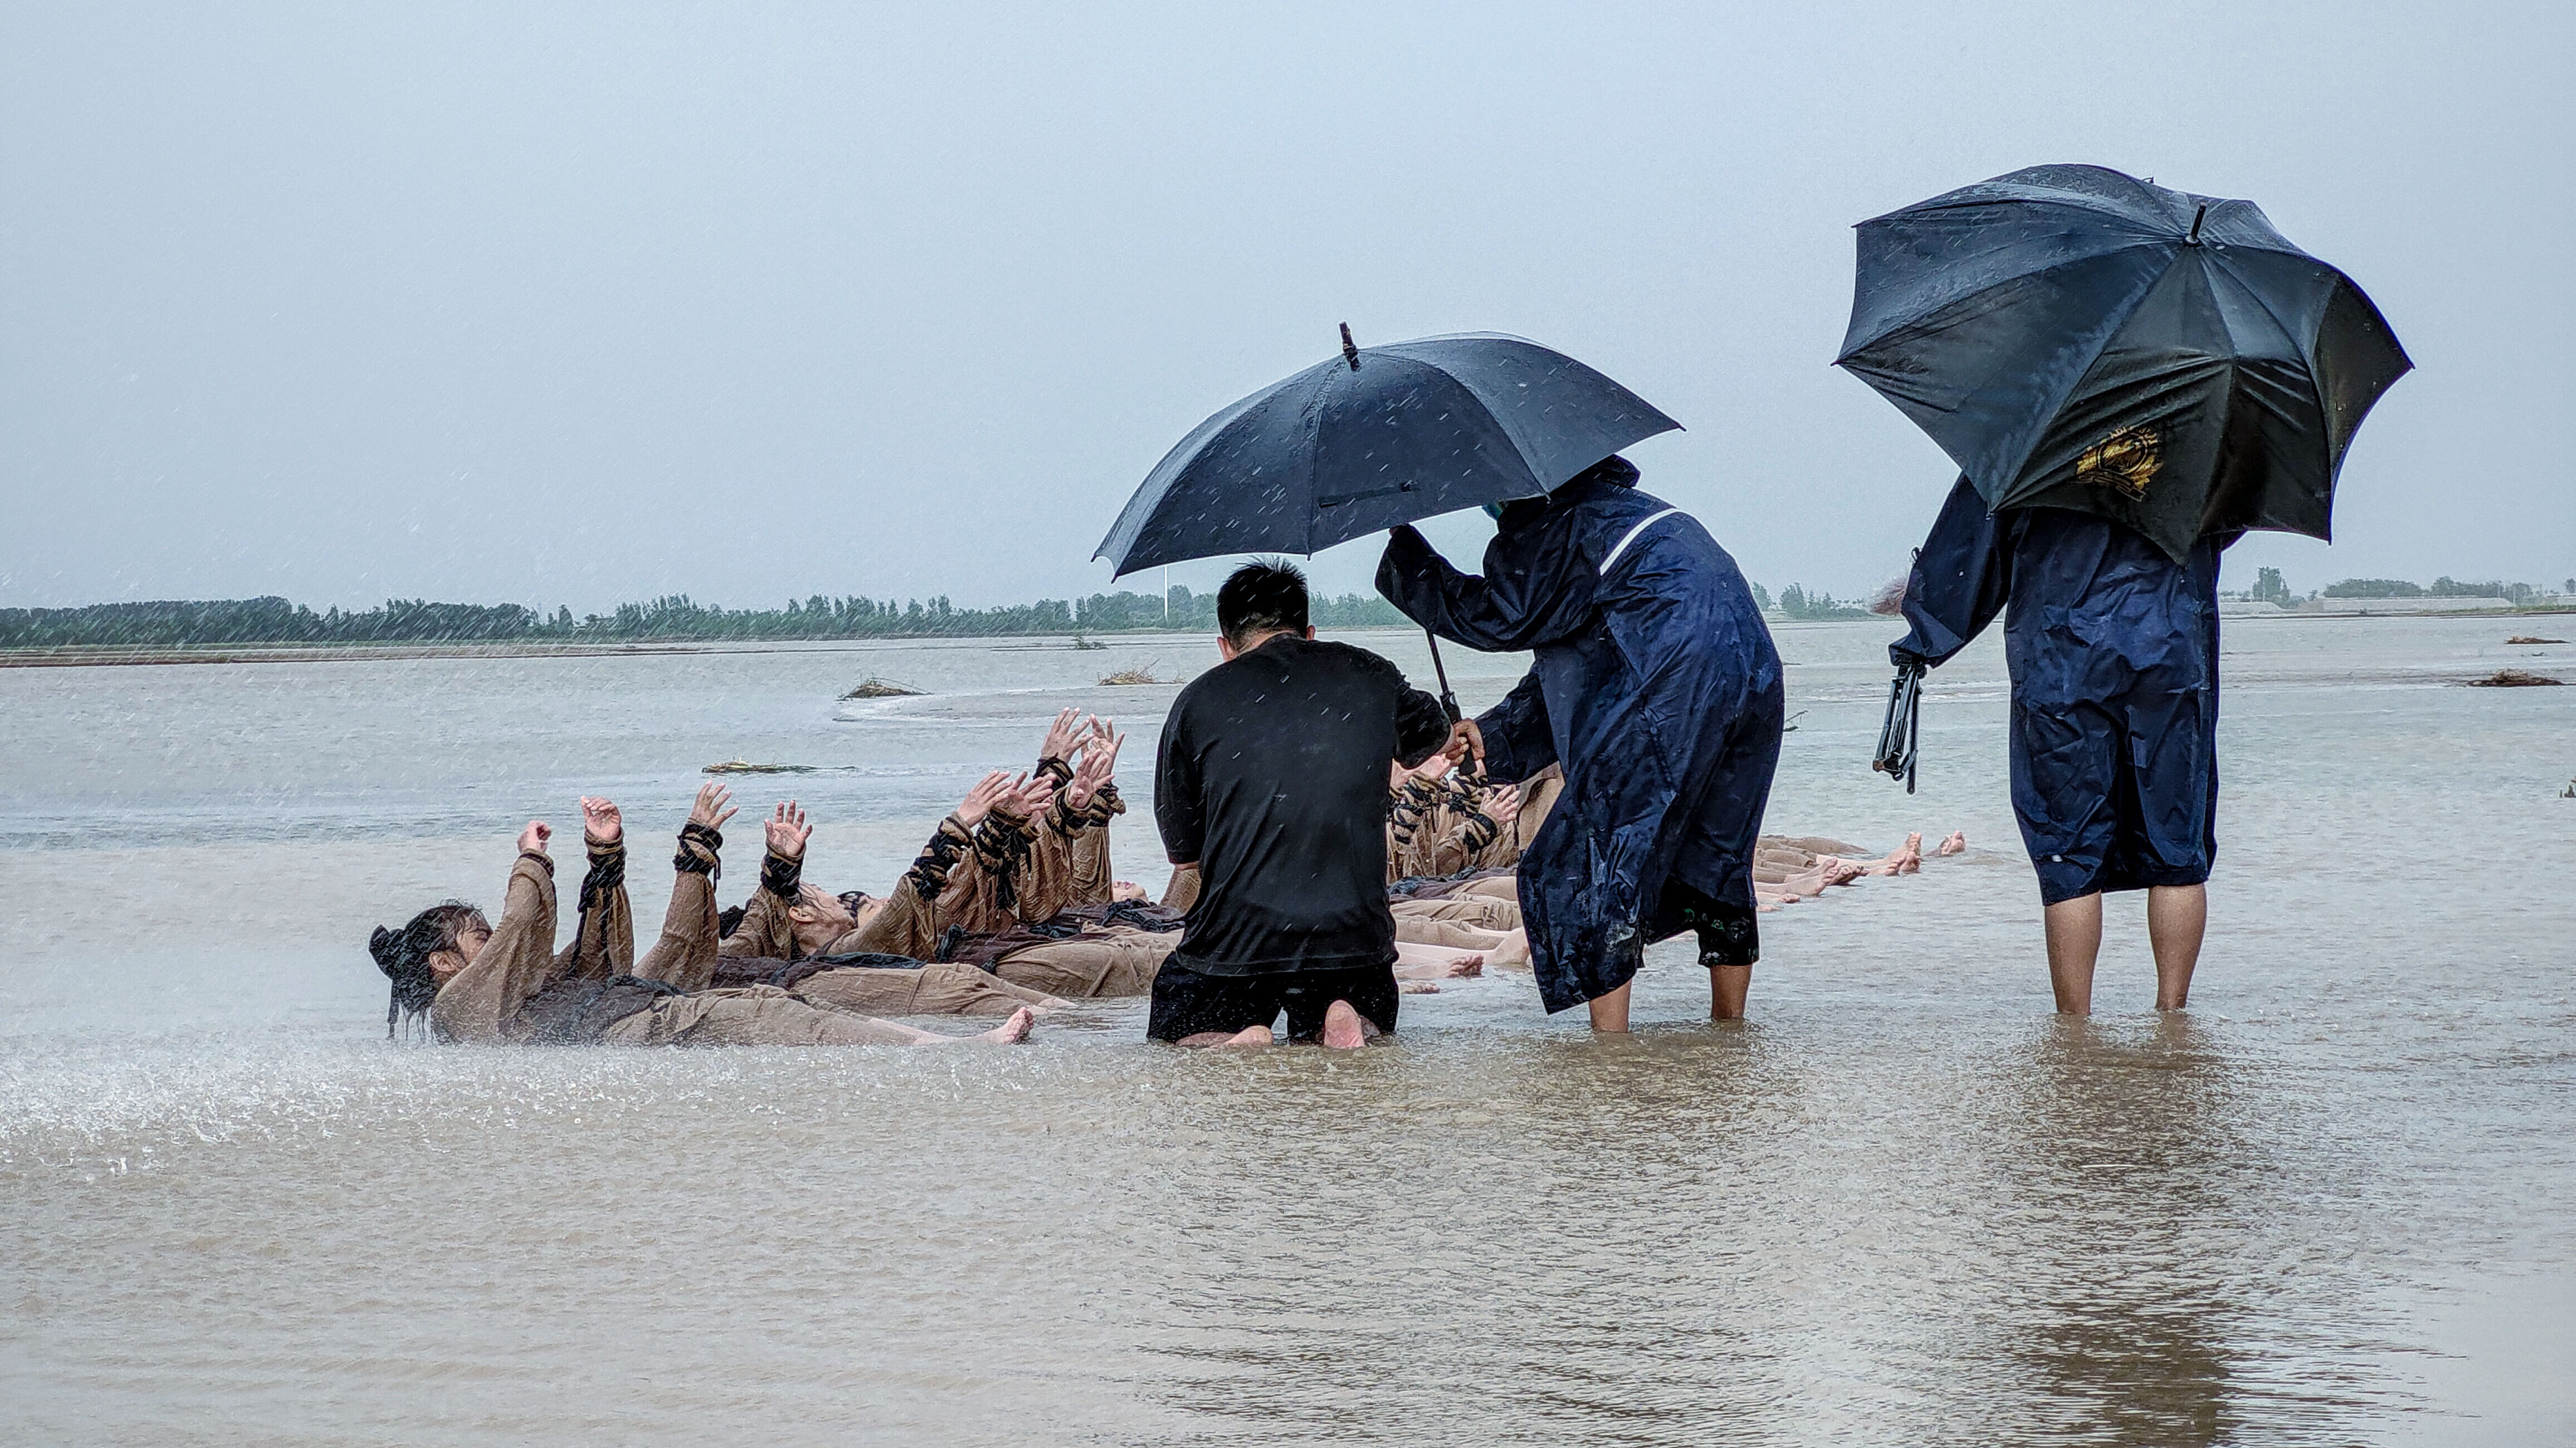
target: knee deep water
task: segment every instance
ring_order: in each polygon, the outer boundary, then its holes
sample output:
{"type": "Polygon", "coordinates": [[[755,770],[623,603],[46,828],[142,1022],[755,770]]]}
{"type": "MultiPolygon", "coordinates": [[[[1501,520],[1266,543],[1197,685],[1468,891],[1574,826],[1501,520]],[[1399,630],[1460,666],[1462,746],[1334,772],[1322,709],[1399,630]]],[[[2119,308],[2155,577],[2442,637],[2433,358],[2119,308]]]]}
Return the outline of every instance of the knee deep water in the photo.
{"type": "MultiPolygon", "coordinates": [[[[760,811],[794,796],[819,817],[808,878],[878,891],[984,769],[1027,766],[1056,707],[1106,710],[1128,731],[1119,873],[1160,889],[1148,762],[1172,688],[1095,688],[1092,678],[1158,660],[1164,677],[1213,662],[1202,639],[1121,640],[1103,652],[955,642],[653,656],[0,670],[0,860],[18,886],[0,912],[1,1442],[449,1443],[505,1440],[868,1442],[2537,1443],[2574,1435],[2576,894],[2554,865],[2576,852],[2576,690],[2452,688],[2507,665],[2576,678],[2576,648],[2504,645],[2529,619],[2229,619],[2223,625],[2222,808],[2209,940],[2187,1015],[2155,1016],[2140,896],[2114,897],[2091,1023],[2050,1016],[2035,886],[2005,799],[2003,662],[1991,639],[1931,678],[1919,794],[1868,771],[1885,693],[1887,623],[1784,626],[1792,714],[1769,828],[1887,845],[1964,827],[1972,854],[1767,915],[1748,1025],[1716,1028],[1686,939],[1651,953],[1632,1039],[1596,1041],[1511,972],[1406,1000],[1399,1041],[1360,1053],[1183,1054],[1142,1043],[1143,1002],[1085,1003],[1017,1049],[666,1052],[392,1047],[365,932],[453,894],[496,908],[518,824],[609,793],[650,862],[710,763],[739,757],[817,772],[735,776],[724,901],[756,883],[760,811]],[[872,672],[932,691],[921,698],[836,702],[872,672]]],[[[1450,653],[1464,704],[1499,698],[1520,661],[1450,653]]],[[[1419,635],[1353,634],[1427,678],[1419,635]]],[[[639,866],[629,884],[651,920],[668,877],[639,866]]]]}

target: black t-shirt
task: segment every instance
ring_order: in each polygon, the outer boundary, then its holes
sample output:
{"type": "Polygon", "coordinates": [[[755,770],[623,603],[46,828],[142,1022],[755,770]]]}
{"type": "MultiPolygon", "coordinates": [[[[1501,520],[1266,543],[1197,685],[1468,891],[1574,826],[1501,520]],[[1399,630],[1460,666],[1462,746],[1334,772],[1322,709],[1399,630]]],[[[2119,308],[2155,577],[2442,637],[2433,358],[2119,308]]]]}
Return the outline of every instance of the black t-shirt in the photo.
{"type": "Polygon", "coordinates": [[[1170,859],[1199,864],[1203,881],[1174,958],[1202,974],[1245,975],[1377,966],[1394,960],[1394,926],[1386,901],[1386,825],[1390,766],[1400,753],[1423,750],[1447,733],[1446,715],[1432,696],[1409,687],[1397,666],[1360,648],[1283,634],[1197,678],[1178,695],[1160,738],[1155,796],[1156,817],[1170,859]]]}

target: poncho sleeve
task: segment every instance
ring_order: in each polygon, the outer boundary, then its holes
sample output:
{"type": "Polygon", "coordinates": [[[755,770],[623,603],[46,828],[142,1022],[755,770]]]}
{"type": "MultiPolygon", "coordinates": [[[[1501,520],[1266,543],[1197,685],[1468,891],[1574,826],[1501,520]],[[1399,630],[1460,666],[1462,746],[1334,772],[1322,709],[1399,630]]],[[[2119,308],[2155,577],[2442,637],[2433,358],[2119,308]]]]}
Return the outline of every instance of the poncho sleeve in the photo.
{"type": "Polygon", "coordinates": [[[1393,529],[1376,578],[1379,591],[1416,623],[1468,647],[1491,652],[1525,651],[1558,641],[1584,629],[1593,614],[1598,577],[1595,565],[1554,526],[1498,535],[1486,554],[1486,576],[1464,575],[1439,555],[1419,532],[1408,525],[1393,529]]]}
{"type": "Polygon", "coordinates": [[[1937,667],[1966,647],[2007,605],[2012,584],[2009,532],[1964,476],[1954,487],[1923,546],[1917,550],[1901,608],[1912,629],[1889,649],[1891,661],[1902,669],[1914,663],[1937,667]]]}

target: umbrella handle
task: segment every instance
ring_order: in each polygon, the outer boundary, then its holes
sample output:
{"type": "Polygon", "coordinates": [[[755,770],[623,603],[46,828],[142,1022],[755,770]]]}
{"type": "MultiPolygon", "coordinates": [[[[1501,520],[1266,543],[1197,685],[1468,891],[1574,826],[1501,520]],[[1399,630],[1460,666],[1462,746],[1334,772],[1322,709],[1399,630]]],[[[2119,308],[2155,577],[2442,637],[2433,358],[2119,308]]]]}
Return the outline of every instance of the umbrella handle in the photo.
{"type": "Polygon", "coordinates": [[[1887,714],[1872,769],[1902,780],[1909,795],[1915,792],[1919,725],[1920,691],[1926,668],[1919,661],[1900,666],[1892,685],[1887,714]]]}
{"type": "Polygon", "coordinates": [[[1438,647],[1436,634],[1426,626],[1425,632],[1435,670],[1440,686],[1440,699],[1449,720],[1454,726],[1463,716],[1448,683],[1438,647]]]}

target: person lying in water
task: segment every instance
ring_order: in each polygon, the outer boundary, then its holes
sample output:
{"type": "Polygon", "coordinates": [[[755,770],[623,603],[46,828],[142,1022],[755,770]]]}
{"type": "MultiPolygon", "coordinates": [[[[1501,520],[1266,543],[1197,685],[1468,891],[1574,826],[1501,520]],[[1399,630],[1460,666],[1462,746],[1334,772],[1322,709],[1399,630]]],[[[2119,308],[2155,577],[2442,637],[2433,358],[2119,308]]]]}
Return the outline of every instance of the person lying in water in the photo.
{"type": "MultiPolygon", "coordinates": [[[[392,988],[387,1030],[422,1021],[440,1042],[484,1044],[723,1045],[944,1045],[959,1040],[836,1008],[773,985],[712,988],[718,941],[712,882],[720,863],[721,826],[734,813],[725,789],[704,785],[679,839],[672,899],[659,940],[641,960],[634,956],[632,917],[624,886],[626,855],[621,813],[611,801],[587,796],[581,801],[588,858],[573,943],[556,950],[557,903],[548,823],[531,820],[521,833],[499,923],[470,906],[454,900],[419,913],[400,932],[378,927],[369,948],[392,988]]],[[[967,1040],[1010,1044],[1027,1038],[1032,1016],[1022,1009],[996,1030],[967,1040]]]]}
{"type": "MultiPolygon", "coordinates": [[[[1178,941],[1184,911],[1146,903],[1146,891],[1130,882],[1112,882],[1107,902],[1067,906],[1045,921],[1026,925],[994,907],[1017,862],[958,843],[974,838],[994,801],[1023,786],[998,772],[982,781],[934,833],[922,855],[885,898],[854,891],[837,894],[801,879],[813,826],[799,805],[782,803],[770,823],[760,893],[724,946],[729,954],[781,966],[815,957],[828,962],[859,954],[912,954],[889,946],[906,944],[958,983],[940,988],[997,1009],[1001,991],[1018,991],[1033,1004],[1149,994],[1156,974],[1178,941]],[[890,911],[916,922],[899,933],[883,926],[890,911]],[[969,977],[994,982],[995,991],[978,998],[969,977]]],[[[1399,947],[1398,979],[1437,980],[1477,975],[1490,954],[1509,960],[1514,940],[1505,934],[1423,921],[1422,933],[1441,932],[1440,941],[1399,947]]],[[[834,999],[859,1007],[883,998],[858,992],[899,988],[904,971],[833,971],[800,987],[835,991],[834,999]]],[[[1086,804],[1078,773],[1074,808],[1086,804]]]]}
{"type": "MultiPolygon", "coordinates": [[[[1854,858],[1865,854],[1861,847],[1822,837],[1762,836],[1755,862],[1755,888],[1765,910],[1811,898],[1836,885],[1846,885],[1868,876],[1893,876],[1918,873],[1923,859],[1921,833],[1913,833],[1895,850],[1877,859],[1854,858]]],[[[1946,857],[1966,852],[1964,833],[1955,831],[1935,848],[1935,856],[1946,857]]]]}

